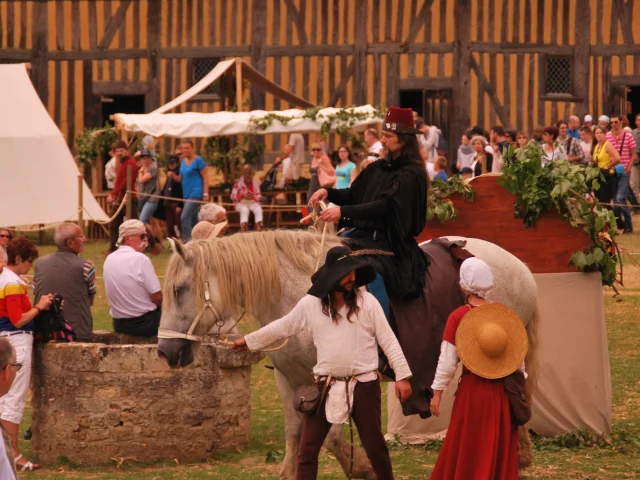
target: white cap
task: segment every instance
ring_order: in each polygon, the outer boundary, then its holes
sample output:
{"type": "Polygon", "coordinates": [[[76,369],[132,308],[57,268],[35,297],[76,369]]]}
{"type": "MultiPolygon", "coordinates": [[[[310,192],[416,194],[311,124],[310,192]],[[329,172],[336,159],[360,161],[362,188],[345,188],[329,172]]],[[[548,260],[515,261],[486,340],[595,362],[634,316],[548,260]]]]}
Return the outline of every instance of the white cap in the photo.
{"type": "Polygon", "coordinates": [[[585,114],[584,121],[585,123],[589,122],[593,122],[593,117],[591,115],[587,114],[586,116],[585,114]]]}

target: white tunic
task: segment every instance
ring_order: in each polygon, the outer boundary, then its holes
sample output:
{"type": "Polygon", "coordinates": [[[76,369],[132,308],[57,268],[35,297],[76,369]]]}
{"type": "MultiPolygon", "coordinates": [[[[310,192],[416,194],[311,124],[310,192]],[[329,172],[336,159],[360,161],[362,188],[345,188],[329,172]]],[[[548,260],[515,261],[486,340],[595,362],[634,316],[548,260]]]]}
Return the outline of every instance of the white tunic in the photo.
{"type": "Polygon", "coordinates": [[[398,342],[388,323],[381,307],[376,298],[364,289],[360,289],[358,295],[359,313],[346,320],[347,308],[343,306],[339,311],[341,318],[337,324],[323,312],[320,298],[309,295],[304,296],[292,311],[284,317],[246,336],[245,340],[250,350],[259,350],[284,338],[292,336],[306,328],[312,335],[314,344],[317,350],[317,362],[313,370],[316,376],[357,377],[347,382],[337,380],[329,390],[325,406],[326,419],[331,423],[338,424],[348,422],[348,413],[353,405],[353,394],[357,381],[367,382],[375,380],[378,366],[378,344],[380,345],[396,375],[397,381],[411,377],[411,372],[398,342]],[[349,391],[349,403],[347,407],[347,387],[349,391]]]}
{"type": "Polygon", "coordinates": [[[259,350],[288,337],[292,336],[306,328],[310,331],[317,351],[317,362],[313,370],[314,374],[319,376],[330,375],[337,377],[347,377],[376,371],[378,367],[378,355],[377,344],[381,347],[395,373],[398,380],[410,377],[411,372],[398,342],[388,323],[380,305],[373,295],[360,288],[358,303],[361,312],[347,320],[347,310],[344,306],[339,312],[342,318],[337,324],[322,312],[321,299],[307,294],[287,315],[246,336],[245,340],[250,350],[259,350]]]}

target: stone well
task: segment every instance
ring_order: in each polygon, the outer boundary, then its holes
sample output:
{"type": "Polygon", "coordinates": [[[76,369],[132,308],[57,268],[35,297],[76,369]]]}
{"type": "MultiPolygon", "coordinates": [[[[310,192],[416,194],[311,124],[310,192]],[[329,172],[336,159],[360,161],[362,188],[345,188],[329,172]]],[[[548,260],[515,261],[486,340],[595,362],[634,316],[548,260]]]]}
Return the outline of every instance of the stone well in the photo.
{"type": "Polygon", "coordinates": [[[157,339],[131,337],[111,332],[97,332],[92,343],[53,343],[35,346],[33,381],[33,453],[41,463],[51,463],[63,456],[80,465],[105,464],[116,458],[146,462],[167,459],[196,461],[205,459],[215,451],[231,450],[248,443],[250,428],[250,368],[262,358],[260,354],[217,349],[209,345],[201,345],[196,364],[185,369],[171,370],[157,355],[157,339]]]}

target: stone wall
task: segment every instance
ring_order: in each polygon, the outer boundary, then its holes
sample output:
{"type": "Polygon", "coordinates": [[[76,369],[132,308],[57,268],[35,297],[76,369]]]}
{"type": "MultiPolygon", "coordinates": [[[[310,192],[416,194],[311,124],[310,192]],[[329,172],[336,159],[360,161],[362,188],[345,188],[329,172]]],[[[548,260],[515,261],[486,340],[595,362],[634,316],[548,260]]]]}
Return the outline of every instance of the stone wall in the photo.
{"type": "Polygon", "coordinates": [[[156,344],[143,340],[112,333],[100,333],[95,338],[99,343],[46,344],[35,346],[33,381],[33,452],[40,463],[51,463],[63,456],[80,465],[101,464],[120,459],[147,461],[173,459],[194,461],[207,458],[215,451],[234,449],[249,442],[250,420],[250,368],[262,358],[257,354],[218,349],[206,344],[200,347],[196,364],[184,369],[172,370],[158,357],[156,344]]]}

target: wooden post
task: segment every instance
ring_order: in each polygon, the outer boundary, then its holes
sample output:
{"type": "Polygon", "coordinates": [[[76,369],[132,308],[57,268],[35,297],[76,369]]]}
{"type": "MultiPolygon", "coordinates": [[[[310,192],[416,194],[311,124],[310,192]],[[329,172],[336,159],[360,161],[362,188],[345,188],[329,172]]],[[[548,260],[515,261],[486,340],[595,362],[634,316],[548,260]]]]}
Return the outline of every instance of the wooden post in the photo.
{"type": "Polygon", "coordinates": [[[44,245],[46,237],[45,231],[44,229],[45,225],[43,224],[39,224],[39,227],[40,229],[38,233],[38,241],[39,245],[44,245]]]}
{"type": "Polygon", "coordinates": [[[83,184],[84,182],[83,175],[78,175],[78,225],[84,233],[83,210],[83,184]]]}
{"type": "Polygon", "coordinates": [[[243,96],[242,73],[242,67],[241,63],[237,59],[236,64],[236,108],[237,112],[241,112],[243,109],[243,96]]]}
{"type": "Polygon", "coordinates": [[[126,187],[127,193],[126,216],[127,220],[132,218],[132,195],[129,193],[132,189],[132,180],[133,182],[132,173],[132,168],[129,164],[127,167],[127,182],[126,187]]]}
{"type": "Polygon", "coordinates": [[[455,31],[456,35],[454,46],[454,61],[452,98],[453,108],[453,118],[450,135],[449,142],[453,139],[458,140],[461,136],[470,125],[471,80],[470,65],[471,57],[470,46],[471,48],[470,34],[471,28],[470,24],[471,10],[471,4],[470,0],[459,0],[455,2],[454,11],[454,15],[457,23],[455,31]]]}
{"type": "MultiPolygon", "coordinates": [[[[589,76],[591,53],[591,44],[590,29],[580,28],[576,28],[574,41],[575,47],[575,52],[573,58],[572,90],[575,97],[581,97],[582,101],[576,103],[576,108],[575,112],[581,120],[589,111],[589,76]]],[[[591,25],[591,13],[590,2],[581,2],[580,8],[576,8],[576,22],[580,25],[591,25]]]]}

